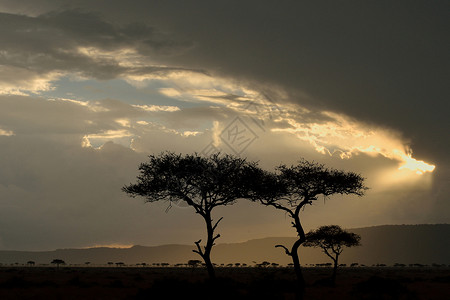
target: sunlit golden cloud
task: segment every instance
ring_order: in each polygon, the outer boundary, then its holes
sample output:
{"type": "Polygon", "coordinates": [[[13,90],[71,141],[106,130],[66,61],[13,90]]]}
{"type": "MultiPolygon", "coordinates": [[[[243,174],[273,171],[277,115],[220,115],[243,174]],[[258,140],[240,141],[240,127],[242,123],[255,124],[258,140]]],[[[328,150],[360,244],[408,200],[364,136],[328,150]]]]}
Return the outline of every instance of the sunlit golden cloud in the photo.
{"type": "MultiPolygon", "coordinates": [[[[207,102],[233,110],[236,114],[249,117],[254,121],[259,122],[259,126],[274,132],[289,132],[297,138],[309,142],[317,152],[326,155],[337,156],[343,159],[349,159],[355,155],[362,153],[375,157],[379,155],[398,162],[400,170],[407,170],[417,174],[433,171],[435,167],[427,162],[419,161],[412,157],[412,152],[406,140],[397,132],[384,128],[366,124],[342,114],[335,113],[330,111],[313,111],[299,105],[290,104],[286,101],[277,104],[258,92],[223,78],[216,78],[203,74],[184,72],[169,74],[166,82],[169,86],[158,90],[165,96],[185,101],[198,102],[207,102]]],[[[225,124],[215,121],[212,128],[214,145],[218,147],[222,143],[218,137],[225,124]]],[[[281,93],[279,97],[285,97],[281,93]]]]}
{"type": "MultiPolygon", "coordinates": [[[[48,91],[54,89],[52,82],[59,79],[64,74],[55,71],[43,74],[35,71],[24,68],[12,66],[2,65],[0,63],[0,94],[21,95],[27,95],[31,92],[36,94],[44,91],[48,91]]],[[[0,53],[0,57],[5,56],[0,53]]]]}
{"type": "Polygon", "coordinates": [[[82,147],[93,147],[98,149],[104,144],[109,141],[113,141],[119,144],[122,144],[126,146],[130,146],[131,137],[135,135],[124,128],[119,130],[108,130],[101,133],[93,134],[89,134],[84,136],[81,143],[82,147]]]}
{"type": "Polygon", "coordinates": [[[132,247],[135,245],[129,244],[123,244],[114,243],[110,244],[95,244],[90,246],[84,247],[81,249],[98,248],[114,248],[127,249],[132,247]]]}
{"type": "Polygon", "coordinates": [[[416,174],[421,175],[425,173],[426,172],[432,172],[435,168],[435,166],[424,162],[425,161],[419,161],[411,157],[411,154],[407,154],[399,153],[399,154],[405,162],[399,167],[399,170],[403,170],[406,169],[417,172],[416,173],[416,174]]]}
{"type": "MultiPolygon", "coordinates": [[[[142,71],[141,74],[132,70],[154,67],[166,68],[165,66],[152,64],[148,57],[141,55],[133,48],[120,48],[112,50],[106,50],[94,47],[79,47],[73,50],[80,55],[88,57],[97,63],[114,64],[124,69],[122,79],[139,88],[144,87],[151,81],[158,80],[165,83],[166,87],[158,89],[161,94],[181,101],[203,103],[208,103],[230,109],[239,115],[247,116],[275,134],[279,132],[287,132],[293,134],[298,139],[309,142],[316,151],[325,155],[338,156],[344,160],[361,153],[373,156],[379,155],[399,162],[399,170],[405,170],[420,174],[434,171],[435,165],[413,158],[411,149],[400,135],[387,129],[373,127],[343,115],[328,111],[312,111],[299,105],[288,104],[289,100],[278,104],[270,101],[258,91],[228,79],[212,76],[199,72],[187,70],[168,71],[163,74],[142,71]]],[[[154,126],[143,119],[117,118],[112,121],[119,125],[119,129],[87,134],[83,138],[82,143],[83,147],[90,147],[94,144],[98,145],[107,141],[118,141],[123,144],[127,144],[131,138],[145,133],[145,126],[154,126]]],[[[51,81],[62,75],[57,73],[43,76],[32,74],[25,70],[2,66],[0,70],[0,74],[19,72],[22,78],[33,79],[11,83],[4,79],[0,81],[0,93],[22,93],[26,91],[38,92],[52,89],[51,81]]],[[[73,99],[57,98],[49,101],[64,101],[86,107],[93,112],[106,112],[110,109],[98,102],[82,101],[73,99]]],[[[181,107],[158,105],[129,105],[145,112],[179,112],[181,107]]],[[[212,121],[213,142],[216,147],[221,143],[218,135],[225,125],[217,121],[212,121]]],[[[198,128],[180,131],[172,130],[160,124],[164,130],[184,136],[192,136],[201,133],[198,128]]],[[[13,135],[10,131],[1,130],[0,135],[13,135]]]]}
{"type": "Polygon", "coordinates": [[[111,63],[115,63],[120,66],[125,67],[134,67],[146,65],[148,63],[148,59],[138,54],[136,50],[131,48],[122,48],[111,50],[106,50],[94,47],[78,47],[75,51],[79,54],[88,57],[98,63],[106,62],[111,63]]]}
{"type": "Polygon", "coordinates": [[[370,156],[376,156],[380,155],[387,158],[398,161],[400,170],[406,169],[419,174],[426,172],[432,172],[436,166],[412,158],[412,151],[407,144],[398,133],[382,128],[373,127],[351,119],[345,116],[330,112],[320,112],[325,118],[307,122],[302,122],[302,117],[297,115],[295,118],[288,115],[283,119],[291,126],[287,128],[272,128],[272,132],[288,132],[293,134],[298,138],[308,142],[319,152],[325,155],[336,155],[343,159],[348,159],[360,153],[364,153],[370,156]]]}
{"type": "Polygon", "coordinates": [[[5,130],[1,128],[0,129],[0,136],[13,136],[14,134],[14,132],[9,130],[5,130]]]}
{"type": "Polygon", "coordinates": [[[154,112],[162,111],[166,112],[170,112],[179,111],[180,109],[179,107],[175,106],[154,105],[153,105],[131,105],[134,107],[141,109],[145,111],[154,112]]]}

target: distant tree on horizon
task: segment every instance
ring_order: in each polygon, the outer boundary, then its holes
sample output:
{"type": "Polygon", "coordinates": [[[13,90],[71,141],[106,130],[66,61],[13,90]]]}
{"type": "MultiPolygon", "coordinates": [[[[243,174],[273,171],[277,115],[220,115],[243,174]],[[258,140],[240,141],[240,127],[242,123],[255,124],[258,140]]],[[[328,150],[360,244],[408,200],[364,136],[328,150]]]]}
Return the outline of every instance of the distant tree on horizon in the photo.
{"type": "Polygon", "coordinates": [[[346,195],[351,194],[362,196],[367,188],[364,184],[364,178],[356,173],[327,168],[322,164],[307,161],[303,159],[296,165],[287,166],[282,164],[277,167],[275,173],[263,171],[254,174],[257,183],[252,190],[252,200],[260,203],[266,206],[271,206],[286,213],[292,220],[292,224],[296,231],[298,238],[289,250],[285,245],[276,245],[275,247],[283,248],[288,256],[292,258],[293,263],[299,289],[298,298],[302,298],[305,287],[305,282],[300,264],[298,253],[298,249],[306,240],[306,236],[301,222],[300,213],[306,205],[310,205],[321,196],[325,198],[336,194],[346,195]]]}
{"type": "Polygon", "coordinates": [[[270,264],[270,262],[266,261],[261,262],[263,263],[257,264],[258,267],[262,267],[265,268],[269,266],[270,264]]]}
{"type": "Polygon", "coordinates": [[[29,266],[34,266],[35,264],[35,262],[33,261],[28,261],[27,264],[29,266]]]}
{"type": "Polygon", "coordinates": [[[245,159],[228,155],[215,154],[205,157],[198,154],[184,155],[166,152],[157,156],[149,155],[149,161],[140,165],[140,174],[137,178],[137,183],[126,186],[121,189],[132,197],[141,196],[145,198],[147,202],[168,201],[170,209],[173,202],[182,202],[196,211],[205,221],[207,236],[206,244],[201,248],[201,239],[195,242],[196,248],[193,252],[198,253],[205,263],[210,278],[215,279],[215,271],[211,259],[211,252],[216,240],[221,236],[215,232],[222,217],[214,222],[212,216],[213,208],[234,204],[238,199],[247,197],[249,179],[249,175],[257,164],[247,162],[245,159]]]}
{"type": "Polygon", "coordinates": [[[189,260],[187,264],[193,268],[197,267],[197,266],[201,265],[202,262],[199,260],[189,260]]]}
{"type": "Polygon", "coordinates": [[[340,226],[336,225],[328,225],[326,226],[322,226],[315,230],[312,230],[306,234],[306,240],[302,245],[305,247],[310,247],[321,248],[326,255],[331,258],[334,264],[333,271],[331,279],[333,286],[335,283],[338,265],[338,260],[340,255],[344,249],[344,247],[352,247],[361,245],[360,241],[361,239],[360,235],[344,230],[340,226]]]}
{"type": "Polygon", "coordinates": [[[57,267],[58,269],[60,265],[64,265],[66,264],[64,260],[60,259],[56,259],[52,260],[51,264],[55,264],[57,267]]]}

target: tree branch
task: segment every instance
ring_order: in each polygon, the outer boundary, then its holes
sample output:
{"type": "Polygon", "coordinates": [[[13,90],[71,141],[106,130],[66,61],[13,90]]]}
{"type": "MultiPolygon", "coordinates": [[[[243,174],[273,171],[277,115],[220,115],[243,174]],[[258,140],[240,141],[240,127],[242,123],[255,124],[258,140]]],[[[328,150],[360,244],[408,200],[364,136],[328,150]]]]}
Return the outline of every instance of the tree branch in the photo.
{"type": "Polygon", "coordinates": [[[329,253],[326,248],[321,248],[323,249],[325,254],[330,257],[333,261],[335,261],[335,257],[334,257],[330,254],[329,253]]]}
{"type": "Polygon", "coordinates": [[[283,210],[286,211],[292,218],[294,215],[294,214],[291,209],[285,207],[275,202],[271,202],[269,203],[263,203],[264,205],[269,206],[269,205],[275,207],[277,209],[283,210]]]}
{"type": "Polygon", "coordinates": [[[220,237],[220,234],[217,234],[216,236],[212,238],[213,245],[214,245],[214,241],[220,237]]]}
{"type": "Polygon", "coordinates": [[[194,242],[197,247],[198,250],[192,250],[193,252],[199,254],[203,259],[204,255],[203,251],[202,251],[200,246],[201,240],[196,241],[198,242],[194,242]]]}
{"type": "Polygon", "coordinates": [[[275,245],[275,248],[283,248],[288,256],[292,256],[292,254],[290,252],[285,246],[281,245],[275,245]]]}
{"type": "Polygon", "coordinates": [[[213,232],[214,231],[219,223],[223,218],[222,216],[215,224],[212,228],[213,232]]]}

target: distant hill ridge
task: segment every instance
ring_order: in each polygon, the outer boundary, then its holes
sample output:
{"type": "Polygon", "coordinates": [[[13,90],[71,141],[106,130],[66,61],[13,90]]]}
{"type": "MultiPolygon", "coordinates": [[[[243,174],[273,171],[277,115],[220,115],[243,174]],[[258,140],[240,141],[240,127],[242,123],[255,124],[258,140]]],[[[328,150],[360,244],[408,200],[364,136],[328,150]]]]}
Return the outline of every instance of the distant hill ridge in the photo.
{"type": "MultiPolygon", "coordinates": [[[[381,263],[389,265],[397,263],[410,264],[414,263],[427,264],[450,264],[450,224],[422,224],[418,225],[386,225],[349,229],[348,230],[361,235],[362,246],[344,250],[339,262],[349,264],[355,262],[362,264],[369,265],[381,263]]],[[[112,248],[104,247],[81,249],[60,249],[52,251],[0,251],[0,264],[7,264],[15,263],[24,264],[31,260],[39,264],[48,264],[55,258],[62,259],[69,264],[83,264],[88,261],[93,265],[105,265],[109,262],[123,262],[127,264],[147,263],[148,264],[165,262],[170,264],[185,263],[191,259],[199,259],[198,255],[192,252],[194,245],[182,245],[172,244],[157,246],[134,246],[130,248],[112,248]]],[[[250,265],[264,261],[274,262],[284,265],[290,263],[290,259],[281,249],[273,247],[279,243],[289,247],[295,241],[295,237],[269,237],[238,243],[229,243],[219,244],[213,248],[212,259],[216,264],[243,263],[250,265]]],[[[320,249],[300,247],[300,257],[302,265],[328,262],[329,258],[322,253],[320,249]]]]}

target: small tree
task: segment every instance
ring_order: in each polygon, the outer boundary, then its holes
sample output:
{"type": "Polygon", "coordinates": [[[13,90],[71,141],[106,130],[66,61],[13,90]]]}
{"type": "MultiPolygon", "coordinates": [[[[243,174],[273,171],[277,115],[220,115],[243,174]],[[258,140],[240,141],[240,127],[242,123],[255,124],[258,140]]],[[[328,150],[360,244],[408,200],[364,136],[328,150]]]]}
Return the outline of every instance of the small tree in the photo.
{"type": "Polygon", "coordinates": [[[66,264],[64,260],[60,259],[54,259],[51,263],[51,264],[55,264],[57,267],[58,269],[60,265],[64,265],[66,264]]]}
{"type": "Polygon", "coordinates": [[[222,218],[219,218],[215,223],[212,218],[212,212],[215,207],[234,204],[237,199],[246,197],[248,189],[249,174],[253,169],[255,165],[248,162],[244,159],[227,155],[214,154],[208,157],[204,157],[197,154],[184,156],[171,153],[163,153],[158,156],[151,155],[148,162],[140,165],[140,174],[137,178],[137,183],[126,186],[122,189],[132,197],[139,196],[145,197],[147,202],[168,201],[170,209],[172,202],[181,201],[191,207],[204,219],[207,233],[207,239],[203,249],[200,245],[202,240],[195,241],[196,249],[192,251],[199,254],[204,261],[210,278],[215,279],[215,273],[211,258],[211,252],[216,240],[221,236],[214,232],[222,218]]]}
{"type": "Polygon", "coordinates": [[[197,267],[197,266],[201,265],[201,261],[199,260],[189,260],[188,263],[188,265],[192,267],[193,268],[197,267]]]}
{"type": "Polygon", "coordinates": [[[271,263],[267,261],[263,261],[260,265],[259,263],[260,266],[265,268],[269,266],[270,264],[271,263]]]}
{"type": "Polygon", "coordinates": [[[332,259],[334,264],[332,278],[332,283],[335,284],[335,281],[337,272],[339,255],[340,255],[345,247],[350,247],[359,246],[361,237],[358,234],[352,233],[342,229],[339,225],[329,225],[327,226],[322,226],[315,230],[310,231],[306,235],[306,240],[303,244],[304,247],[317,247],[321,248],[326,255],[332,259]]]}
{"type": "Polygon", "coordinates": [[[27,264],[29,266],[34,266],[35,264],[35,262],[33,261],[28,261],[27,264]]]}
{"type": "Polygon", "coordinates": [[[281,244],[274,247],[280,247],[284,249],[287,255],[291,256],[293,263],[299,289],[298,298],[302,298],[304,293],[305,283],[300,264],[298,253],[299,247],[305,242],[306,238],[300,219],[300,211],[317,200],[319,196],[327,197],[336,194],[346,195],[351,194],[362,196],[367,188],[363,184],[364,178],[355,173],[332,169],[328,169],[324,165],[313,162],[309,162],[305,160],[301,160],[297,165],[293,165],[289,167],[285,165],[278,166],[275,173],[260,171],[255,172],[254,177],[259,184],[252,187],[252,200],[257,201],[266,206],[271,206],[284,212],[292,219],[292,224],[296,231],[298,238],[289,249],[281,244]]]}

